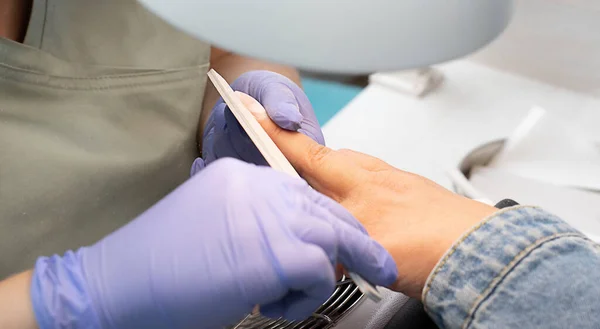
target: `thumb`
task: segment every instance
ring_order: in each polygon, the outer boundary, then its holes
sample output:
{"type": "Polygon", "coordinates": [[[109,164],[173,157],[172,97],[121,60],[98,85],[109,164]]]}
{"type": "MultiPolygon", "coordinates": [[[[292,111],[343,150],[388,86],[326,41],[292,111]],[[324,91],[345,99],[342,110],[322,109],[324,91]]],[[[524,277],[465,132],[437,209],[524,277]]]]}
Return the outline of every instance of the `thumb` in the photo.
{"type": "Polygon", "coordinates": [[[263,88],[260,94],[260,98],[255,98],[259,103],[263,105],[269,116],[277,125],[287,130],[301,132],[321,144],[325,144],[324,138],[319,124],[311,104],[304,91],[289,79],[283,77],[285,81],[280,81],[271,83],[263,88]]]}
{"type": "Polygon", "coordinates": [[[204,160],[202,158],[198,157],[199,158],[196,158],[191,167],[190,172],[190,177],[194,176],[196,174],[205,168],[206,164],[204,160]]]}
{"type": "Polygon", "coordinates": [[[347,191],[354,186],[356,167],[337,152],[316,142],[304,134],[287,130],[281,128],[271,120],[263,106],[253,98],[246,94],[240,92],[236,92],[240,100],[253,115],[291,164],[308,183],[316,189],[336,199],[343,192],[347,191]]]}
{"type": "Polygon", "coordinates": [[[287,130],[293,131],[297,131],[300,127],[303,117],[300,111],[298,103],[292,91],[287,86],[280,84],[275,84],[270,88],[265,88],[260,99],[271,119],[279,126],[287,130]]]}

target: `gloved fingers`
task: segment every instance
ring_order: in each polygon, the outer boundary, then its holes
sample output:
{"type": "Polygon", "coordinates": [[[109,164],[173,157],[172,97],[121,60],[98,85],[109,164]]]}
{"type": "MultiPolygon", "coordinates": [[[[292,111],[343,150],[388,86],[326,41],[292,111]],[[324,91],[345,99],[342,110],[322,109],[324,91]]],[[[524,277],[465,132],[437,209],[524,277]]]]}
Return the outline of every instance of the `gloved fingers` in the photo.
{"type": "Polygon", "coordinates": [[[225,103],[219,102],[214,108],[205,129],[207,129],[204,133],[202,149],[202,156],[206,166],[218,159],[228,157],[236,158],[249,162],[258,162],[254,158],[259,157],[266,163],[247,135],[243,130],[225,103]],[[252,149],[256,153],[252,159],[252,149]],[[238,150],[243,152],[241,155],[238,150]]]}
{"type": "Polygon", "coordinates": [[[213,109],[205,127],[202,144],[202,157],[207,165],[218,159],[215,153],[220,150],[214,146],[215,144],[221,137],[226,125],[224,115],[224,110],[226,106],[224,103],[218,103],[213,109]]]}
{"type": "Polygon", "coordinates": [[[279,306],[271,306],[273,312],[277,310],[281,315],[287,319],[302,319],[307,317],[313,313],[321,304],[327,300],[333,291],[336,283],[334,267],[329,257],[321,247],[311,244],[299,242],[299,245],[295,247],[294,257],[290,257],[289,251],[282,257],[278,257],[279,265],[284,276],[284,280],[288,289],[288,294],[277,302],[279,306]]]}
{"type": "Polygon", "coordinates": [[[253,97],[266,108],[269,116],[277,125],[284,129],[294,131],[299,131],[321,144],[325,144],[321,129],[312,106],[306,94],[298,85],[288,78],[284,76],[273,72],[265,71],[252,71],[244,74],[233,83],[232,88],[237,91],[243,92],[253,97]]]}
{"type": "Polygon", "coordinates": [[[221,98],[211,110],[212,111],[208,118],[203,131],[203,141],[207,136],[207,135],[211,130],[214,131],[215,125],[215,118],[214,113],[217,112],[222,112],[225,106],[227,106],[222,102],[221,98]]]}
{"type": "Polygon", "coordinates": [[[215,136],[215,132],[214,128],[209,132],[205,132],[204,136],[202,143],[202,150],[201,155],[202,157],[205,161],[205,165],[209,164],[217,159],[214,153],[213,148],[214,150],[215,136]]]}
{"type": "MultiPolygon", "coordinates": [[[[215,128],[214,138],[214,142],[212,146],[212,149],[207,152],[214,156],[214,160],[229,157],[241,160],[246,160],[239,155],[233,145],[230,134],[230,128],[227,124],[225,117],[225,113],[223,112],[218,115],[218,121],[222,120],[223,124],[215,128]]],[[[205,157],[205,159],[208,164],[208,161],[205,157]]]]}
{"type": "Polygon", "coordinates": [[[279,301],[276,302],[263,305],[260,306],[260,314],[268,318],[275,319],[281,318],[284,316],[285,312],[285,304],[279,301]]]}
{"type": "Polygon", "coordinates": [[[315,121],[316,122],[306,121],[306,120],[301,124],[301,128],[297,131],[307,136],[318,143],[322,145],[325,145],[325,141],[319,124],[315,121]]]}
{"type": "MultiPolygon", "coordinates": [[[[335,232],[336,238],[328,238],[336,242],[337,249],[337,260],[347,269],[362,275],[366,279],[375,284],[385,286],[389,286],[394,283],[397,278],[397,270],[395,262],[389,253],[378,243],[374,240],[370,238],[366,232],[362,231],[351,224],[355,221],[354,217],[347,211],[343,212],[339,215],[332,212],[332,204],[336,204],[334,201],[315,191],[311,191],[313,195],[312,205],[309,205],[311,214],[317,218],[326,221],[330,228],[329,230],[320,229],[324,231],[320,236],[323,236],[330,232],[335,232]]],[[[313,243],[319,243],[315,230],[311,230],[312,235],[308,235],[313,243]]],[[[316,229],[320,227],[311,222],[306,224],[316,229]]],[[[332,247],[322,243],[321,247],[328,246],[322,250],[331,250],[332,247]]],[[[356,225],[361,226],[356,220],[356,225]]]]}
{"type": "Polygon", "coordinates": [[[335,273],[336,281],[339,281],[344,273],[344,269],[342,264],[338,263],[337,235],[327,217],[338,217],[329,211],[329,209],[321,208],[313,205],[313,209],[310,210],[311,214],[321,218],[311,221],[306,218],[299,218],[291,223],[290,227],[296,236],[305,243],[309,243],[321,247],[328,256],[333,265],[335,263],[335,273]]]}
{"type": "Polygon", "coordinates": [[[293,92],[288,85],[280,82],[267,82],[261,89],[260,95],[258,95],[257,99],[265,108],[269,116],[277,125],[286,130],[297,131],[300,127],[303,119],[298,102],[293,92]]]}
{"type": "MultiPolygon", "coordinates": [[[[325,143],[320,127],[308,98],[299,86],[289,79],[277,73],[266,71],[251,71],[243,74],[230,85],[233,89],[250,95],[266,108],[266,115],[273,120],[275,126],[288,130],[298,131],[321,144],[325,143]]],[[[207,165],[219,158],[226,157],[234,157],[260,165],[266,165],[267,163],[234,117],[227,108],[224,101],[220,98],[210,115],[203,134],[202,149],[202,156],[207,165]]]]}
{"type": "Polygon", "coordinates": [[[201,158],[199,157],[195,159],[191,167],[190,172],[190,177],[193,176],[199,172],[206,167],[204,160],[201,158]]]}
{"type": "Polygon", "coordinates": [[[303,118],[300,129],[297,131],[309,137],[321,145],[325,145],[325,142],[323,134],[315,112],[310,101],[304,91],[297,85],[294,84],[290,87],[293,92],[298,102],[301,115],[302,114],[303,118]]]}
{"type": "MultiPolygon", "coordinates": [[[[295,236],[303,242],[314,245],[321,248],[328,258],[331,264],[335,264],[337,261],[337,236],[335,231],[326,218],[308,218],[304,216],[300,216],[288,224],[295,236]]],[[[316,209],[311,209],[310,211],[311,215],[318,217],[331,216],[326,210],[316,209]]]]}
{"type": "Polygon", "coordinates": [[[239,155],[239,159],[259,165],[267,165],[266,161],[242,127],[241,126],[229,108],[227,107],[224,112],[224,116],[228,132],[227,137],[231,146],[235,152],[239,155]]]}
{"type": "Polygon", "coordinates": [[[310,101],[302,89],[291,82],[292,86],[287,86],[286,84],[280,83],[283,87],[270,87],[275,84],[269,85],[269,88],[265,88],[260,98],[260,102],[265,108],[271,120],[283,129],[300,132],[322,145],[325,145],[324,137],[310,101]],[[275,97],[270,95],[278,93],[275,97]]]}
{"type": "Polygon", "coordinates": [[[323,302],[317,302],[314,300],[309,298],[302,292],[294,291],[285,296],[283,299],[277,302],[261,306],[261,314],[269,318],[275,319],[280,318],[284,318],[291,321],[301,321],[307,318],[311,315],[321,306],[323,302]]]}
{"type": "Polygon", "coordinates": [[[360,275],[368,281],[376,285],[385,286],[390,286],[396,281],[398,274],[396,264],[394,260],[387,250],[377,242],[365,234],[344,222],[334,219],[331,222],[337,235],[338,247],[338,259],[340,263],[344,265],[344,268],[360,275]]]}

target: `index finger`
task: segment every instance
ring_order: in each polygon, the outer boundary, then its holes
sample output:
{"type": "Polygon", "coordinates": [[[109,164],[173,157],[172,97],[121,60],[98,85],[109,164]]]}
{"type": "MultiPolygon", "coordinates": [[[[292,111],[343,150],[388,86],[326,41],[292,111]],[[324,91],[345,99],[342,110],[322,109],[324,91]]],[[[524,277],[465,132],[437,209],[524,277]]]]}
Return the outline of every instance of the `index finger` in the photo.
{"type": "Polygon", "coordinates": [[[316,189],[336,199],[337,194],[336,191],[347,191],[357,184],[354,178],[356,176],[354,171],[358,169],[335,151],[316,142],[302,133],[285,130],[276,125],[269,117],[260,103],[253,98],[243,93],[236,92],[241,101],[254,116],[273,141],[302,177],[312,186],[316,189]]]}

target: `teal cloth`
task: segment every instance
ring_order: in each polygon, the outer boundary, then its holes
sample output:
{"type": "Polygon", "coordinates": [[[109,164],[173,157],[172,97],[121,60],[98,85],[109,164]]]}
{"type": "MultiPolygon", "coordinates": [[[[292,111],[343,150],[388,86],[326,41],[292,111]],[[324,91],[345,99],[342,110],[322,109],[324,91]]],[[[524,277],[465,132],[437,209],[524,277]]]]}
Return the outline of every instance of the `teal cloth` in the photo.
{"type": "Polygon", "coordinates": [[[303,78],[302,83],[304,90],[312,104],[319,122],[322,127],[325,124],[338,112],[352,100],[355,96],[359,94],[362,88],[335,82],[326,81],[312,78],[303,78]]]}

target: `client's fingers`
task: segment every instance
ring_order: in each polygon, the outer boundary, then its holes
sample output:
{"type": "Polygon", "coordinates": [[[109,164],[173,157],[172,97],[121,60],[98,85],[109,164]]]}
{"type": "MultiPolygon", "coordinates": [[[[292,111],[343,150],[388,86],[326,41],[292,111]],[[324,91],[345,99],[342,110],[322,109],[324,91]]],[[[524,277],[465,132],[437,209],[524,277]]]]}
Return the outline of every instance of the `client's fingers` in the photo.
{"type": "Polygon", "coordinates": [[[253,98],[241,92],[237,92],[240,99],[244,104],[253,114],[267,133],[292,164],[302,174],[315,170],[315,160],[325,158],[331,155],[332,150],[319,144],[303,134],[289,131],[281,128],[270,120],[263,106],[253,98]]]}
{"type": "Polygon", "coordinates": [[[303,134],[282,129],[271,121],[262,105],[253,98],[243,93],[236,92],[241,101],[253,114],[263,128],[302,177],[308,181],[316,189],[335,198],[336,191],[346,191],[356,185],[356,170],[360,169],[345,157],[326,147],[316,142],[303,134]]]}

